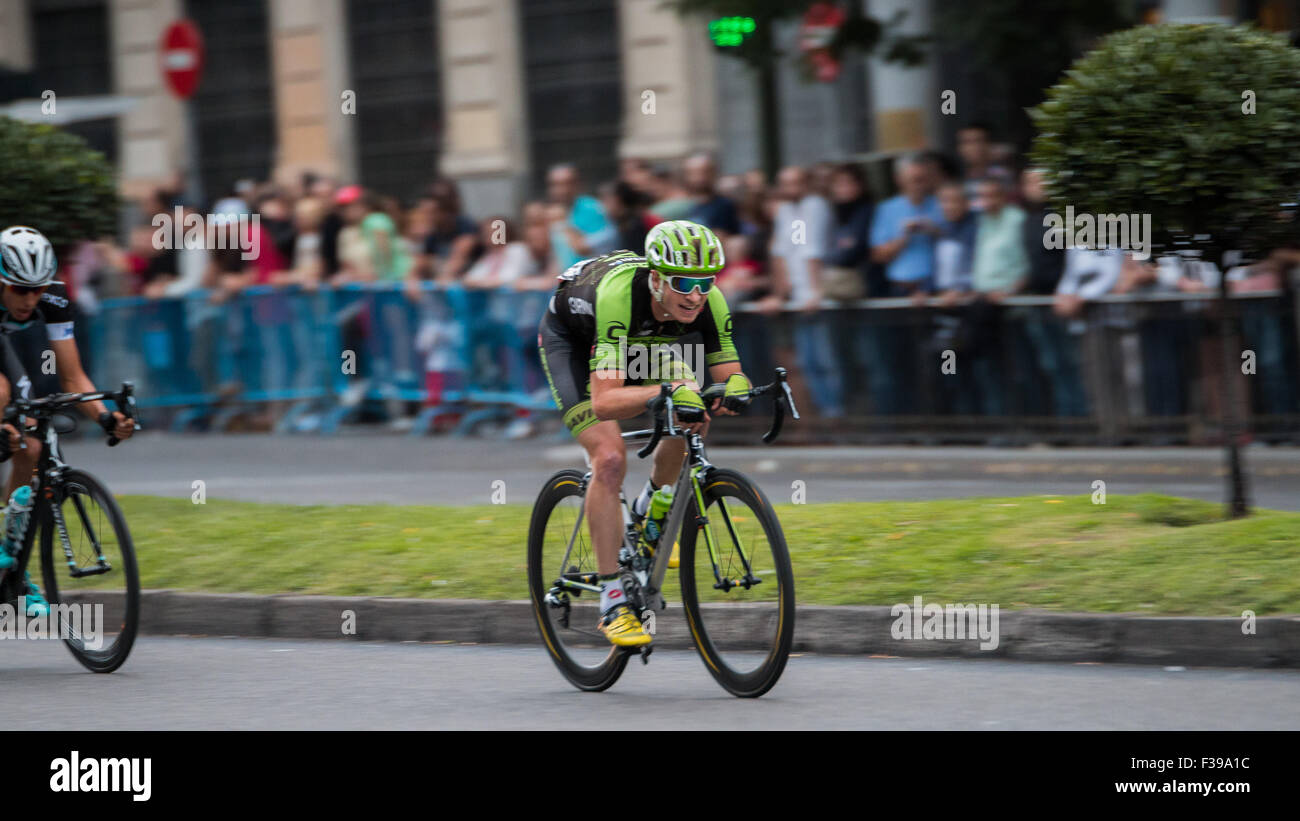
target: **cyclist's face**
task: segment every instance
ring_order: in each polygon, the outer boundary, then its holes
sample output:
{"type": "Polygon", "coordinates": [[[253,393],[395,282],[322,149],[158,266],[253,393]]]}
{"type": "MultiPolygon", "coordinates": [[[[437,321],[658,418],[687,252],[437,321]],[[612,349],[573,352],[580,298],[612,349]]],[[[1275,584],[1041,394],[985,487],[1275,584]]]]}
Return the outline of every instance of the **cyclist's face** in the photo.
{"type": "Polygon", "coordinates": [[[665,309],[673,319],[684,324],[692,322],[699,316],[707,302],[707,295],[701,294],[699,289],[693,289],[691,293],[684,295],[673,290],[657,271],[654,275],[660,277],[659,283],[662,288],[664,295],[663,305],[665,309]]]}
{"type": "Polygon", "coordinates": [[[16,321],[26,321],[34,311],[40,299],[43,290],[30,290],[26,293],[21,294],[12,286],[4,285],[0,298],[3,302],[4,307],[16,321]]]}

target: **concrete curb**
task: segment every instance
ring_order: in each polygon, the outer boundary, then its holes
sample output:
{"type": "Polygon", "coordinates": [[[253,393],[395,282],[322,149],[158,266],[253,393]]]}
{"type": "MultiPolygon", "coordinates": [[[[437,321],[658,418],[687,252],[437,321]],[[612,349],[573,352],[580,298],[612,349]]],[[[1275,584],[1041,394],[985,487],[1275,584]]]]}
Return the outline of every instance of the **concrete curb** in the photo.
{"type": "MultiPolygon", "coordinates": [[[[1233,667],[1300,667],[1300,617],[1268,617],[1256,619],[1254,635],[1244,635],[1240,619],[1055,613],[1029,610],[999,613],[999,644],[995,649],[979,650],[979,640],[896,640],[890,633],[896,618],[886,606],[804,606],[798,607],[793,651],[831,654],[982,658],[1068,662],[1090,662],[1233,667]]],[[[522,644],[541,644],[529,601],[504,601],[188,593],[169,590],[145,590],[141,597],[141,633],[159,635],[202,635],[280,638],[328,638],[353,640],[522,644]],[[345,611],[353,613],[355,634],[343,634],[345,611]]],[[[656,646],[685,649],[693,647],[680,603],[674,603],[656,619],[656,646]]],[[[768,610],[723,604],[723,621],[710,627],[719,635],[742,636],[756,631],[768,610]]],[[[590,605],[575,608],[575,618],[596,619],[590,605]]]]}

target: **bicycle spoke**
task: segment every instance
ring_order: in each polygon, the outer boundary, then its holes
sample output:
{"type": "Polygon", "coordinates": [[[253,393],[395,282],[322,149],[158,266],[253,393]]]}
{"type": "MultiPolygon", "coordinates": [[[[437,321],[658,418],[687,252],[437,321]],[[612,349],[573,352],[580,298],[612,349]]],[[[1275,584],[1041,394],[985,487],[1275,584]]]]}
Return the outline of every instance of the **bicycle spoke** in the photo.
{"type": "MultiPolygon", "coordinates": [[[[85,532],[89,534],[89,539],[95,551],[94,556],[96,563],[103,557],[103,553],[102,546],[95,529],[88,519],[85,507],[82,501],[81,494],[74,493],[70,495],[71,500],[76,508],[83,527],[85,532]]],[[[74,547],[74,554],[78,552],[74,547]]]]}

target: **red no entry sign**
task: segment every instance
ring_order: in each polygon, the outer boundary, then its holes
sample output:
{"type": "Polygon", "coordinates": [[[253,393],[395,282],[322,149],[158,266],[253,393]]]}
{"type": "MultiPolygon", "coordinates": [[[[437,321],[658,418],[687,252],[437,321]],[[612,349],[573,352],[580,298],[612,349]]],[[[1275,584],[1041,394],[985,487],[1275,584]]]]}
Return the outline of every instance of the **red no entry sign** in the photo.
{"type": "Polygon", "coordinates": [[[186,99],[193,95],[198,86],[204,62],[203,40],[197,26],[190,20],[180,20],[169,25],[162,35],[159,48],[161,69],[168,86],[176,96],[186,99]]]}

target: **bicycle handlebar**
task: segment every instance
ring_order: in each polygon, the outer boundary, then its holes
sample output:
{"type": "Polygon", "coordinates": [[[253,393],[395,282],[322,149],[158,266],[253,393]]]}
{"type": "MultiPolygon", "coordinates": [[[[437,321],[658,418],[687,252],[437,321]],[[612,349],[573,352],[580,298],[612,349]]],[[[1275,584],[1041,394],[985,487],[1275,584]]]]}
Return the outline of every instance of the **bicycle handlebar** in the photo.
{"type": "MultiPolygon", "coordinates": [[[[766,385],[753,388],[747,393],[750,399],[769,394],[773,396],[773,424],[761,439],[766,444],[770,444],[777,438],[784,424],[786,405],[795,420],[800,419],[787,379],[788,375],[784,367],[776,367],[774,381],[766,385]]],[[[674,420],[673,403],[671,398],[672,384],[660,385],[660,392],[645,403],[654,416],[654,427],[648,442],[637,454],[639,458],[645,458],[654,450],[665,433],[670,436],[679,436],[674,420]]],[[[701,397],[720,398],[724,389],[722,385],[711,385],[701,393],[701,397]]]]}
{"type": "Polygon", "coordinates": [[[638,458],[644,458],[652,452],[658,444],[664,433],[666,426],[670,436],[676,436],[676,428],[673,421],[674,413],[674,404],[671,398],[673,388],[672,384],[662,384],[658,395],[647,401],[646,406],[652,413],[654,420],[654,428],[650,439],[647,443],[638,453],[638,458]]]}
{"type": "MultiPolygon", "coordinates": [[[[134,397],[134,386],[132,382],[123,382],[118,392],[99,391],[82,393],[57,393],[35,399],[14,398],[4,410],[3,422],[18,427],[21,419],[27,415],[39,419],[48,418],[75,405],[93,401],[112,400],[127,419],[133,420],[136,431],[141,427],[135,420],[137,408],[134,397]]],[[[121,440],[110,434],[107,444],[111,447],[117,445],[121,440]]],[[[25,448],[25,442],[20,441],[20,448],[25,448]]]]}

